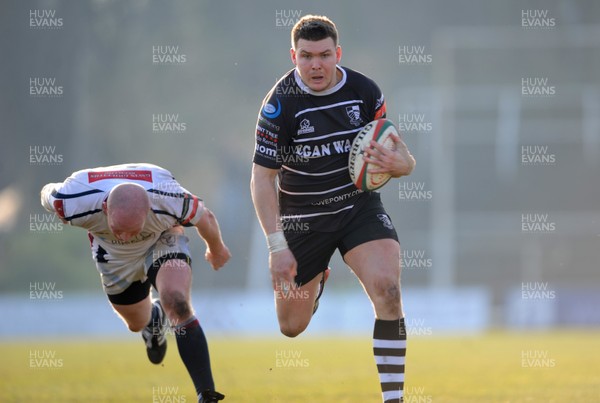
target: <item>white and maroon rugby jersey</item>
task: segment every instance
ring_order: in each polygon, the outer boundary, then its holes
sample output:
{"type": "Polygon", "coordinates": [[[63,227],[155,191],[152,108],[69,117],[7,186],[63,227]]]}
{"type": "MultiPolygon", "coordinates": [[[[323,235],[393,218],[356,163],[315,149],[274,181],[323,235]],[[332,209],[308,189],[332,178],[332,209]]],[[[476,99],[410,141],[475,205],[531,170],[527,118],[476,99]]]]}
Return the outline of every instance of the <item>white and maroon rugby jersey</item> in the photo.
{"type": "Polygon", "coordinates": [[[56,214],[71,225],[87,229],[100,245],[112,255],[125,257],[143,254],[156,242],[162,232],[176,225],[191,226],[198,222],[204,210],[202,201],[182,187],[174,178],[170,172],[158,166],[144,163],[132,163],[81,170],[74,173],[62,183],[49,183],[42,189],[41,202],[45,209],[56,214]],[[106,216],[102,210],[102,203],[106,200],[111,189],[115,186],[125,182],[138,184],[144,187],[148,194],[151,208],[142,231],[137,237],[126,242],[117,240],[109,229],[106,216]]]}

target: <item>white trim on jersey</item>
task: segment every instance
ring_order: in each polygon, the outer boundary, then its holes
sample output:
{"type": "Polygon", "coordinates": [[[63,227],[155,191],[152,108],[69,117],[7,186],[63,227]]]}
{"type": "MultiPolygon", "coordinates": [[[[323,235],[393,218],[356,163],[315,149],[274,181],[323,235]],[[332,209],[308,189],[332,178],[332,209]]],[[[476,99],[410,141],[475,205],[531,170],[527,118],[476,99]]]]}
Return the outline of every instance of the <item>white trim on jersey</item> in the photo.
{"type": "Polygon", "coordinates": [[[341,106],[351,104],[360,104],[364,103],[363,100],[358,99],[354,99],[354,100],[345,101],[332,104],[319,107],[309,108],[302,110],[295,114],[295,118],[296,118],[301,115],[308,112],[320,110],[329,109],[339,106],[341,106]]]}
{"type": "Polygon", "coordinates": [[[293,141],[295,143],[299,143],[312,141],[319,140],[331,137],[346,135],[360,131],[363,128],[358,128],[350,130],[335,132],[316,137],[306,138],[294,138],[293,141]]]}
{"type": "Polygon", "coordinates": [[[54,211],[71,225],[87,229],[94,238],[95,242],[104,249],[113,260],[137,258],[146,254],[151,246],[157,241],[160,234],[176,225],[190,226],[197,224],[204,212],[204,203],[180,185],[166,169],[150,164],[122,164],[118,165],[81,170],[74,173],[62,183],[45,185],[42,192],[42,205],[54,211]],[[144,187],[148,195],[151,211],[147,216],[143,229],[136,237],[126,242],[119,241],[109,229],[106,215],[102,213],[102,204],[114,186],[126,182],[134,182],[144,187]]]}
{"type": "Polygon", "coordinates": [[[305,214],[304,214],[282,215],[281,218],[284,219],[290,218],[293,219],[297,219],[314,217],[318,216],[331,215],[337,214],[341,212],[350,209],[354,208],[354,204],[352,204],[336,211],[319,213],[305,214]]]}
{"type": "Polygon", "coordinates": [[[286,191],[281,188],[279,190],[284,193],[292,195],[320,195],[340,190],[354,185],[351,181],[350,183],[347,184],[342,186],[330,189],[324,191],[314,192],[294,192],[286,191]]]}
{"type": "Polygon", "coordinates": [[[338,65],[335,67],[342,72],[342,79],[333,87],[323,91],[314,91],[307,86],[302,80],[298,72],[298,68],[294,69],[294,77],[298,86],[305,92],[315,96],[324,96],[329,95],[339,90],[346,83],[347,75],[345,70],[338,65]]]}
{"type": "Polygon", "coordinates": [[[344,167],[330,171],[326,172],[314,173],[312,173],[296,170],[284,165],[283,164],[281,168],[301,175],[310,176],[323,176],[332,174],[340,172],[349,169],[346,167],[344,167]]]}
{"type": "Polygon", "coordinates": [[[165,229],[177,223],[184,225],[195,225],[199,220],[204,210],[204,206],[201,200],[189,192],[176,181],[168,170],[152,164],[138,163],[140,164],[124,164],[86,169],[75,172],[62,183],[48,184],[42,190],[42,204],[47,210],[56,212],[60,217],[75,226],[80,226],[92,232],[101,231],[109,231],[108,227],[99,229],[98,226],[106,226],[106,221],[102,213],[102,204],[114,186],[127,182],[136,183],[143,187],[148,194],[151,209],[154,214],[164,219],[165,229]]]}

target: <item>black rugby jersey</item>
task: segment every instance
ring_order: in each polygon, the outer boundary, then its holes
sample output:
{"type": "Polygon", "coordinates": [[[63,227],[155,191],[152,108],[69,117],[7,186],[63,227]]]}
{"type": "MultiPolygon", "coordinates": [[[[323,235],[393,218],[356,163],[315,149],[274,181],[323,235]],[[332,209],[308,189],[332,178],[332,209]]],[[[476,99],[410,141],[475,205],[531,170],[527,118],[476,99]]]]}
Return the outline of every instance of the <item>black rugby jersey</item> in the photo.
{"type": "Polygon", "coordinates": [[[294,222],[307,223],[306,228],[317,231],[334,231],[343,226],[366,201],[370,197],[379,197],[371,192],[363,192],[356,188],[352,182],[348,170],[348,157],[353,139],[365,125],[375,119],[385,117],[386,108],[383,94],[374,81],[360,73],[347,68],[338,66],[343,78],[332,88],[321,92],[313,92],[301,80],[296,70],[292,70],[282,77],[265,97],[257,120],[254,163],[267,168],[279,169],[279,203],[282,222],[294,222]]]}

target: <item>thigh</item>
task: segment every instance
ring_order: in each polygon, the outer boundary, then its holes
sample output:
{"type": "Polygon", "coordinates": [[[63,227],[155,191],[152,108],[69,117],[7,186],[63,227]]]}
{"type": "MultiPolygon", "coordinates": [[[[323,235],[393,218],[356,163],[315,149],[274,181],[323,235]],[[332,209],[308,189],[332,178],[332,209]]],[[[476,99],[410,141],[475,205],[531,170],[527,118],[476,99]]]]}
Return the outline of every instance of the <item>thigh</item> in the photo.
{"type": "Polygon", "coordinates": [[[286,232],[286,238],[288,245],[294,256],[297,262],[297,275],[295,279],[297,285],[302,286],[309,283],[327,268],[330,260],[337,247],[337,240],[340,235],[337,231],[329,233],[320,232],[294,233],[286,232]]]}
{"type": "Polygon", "coordinates": [[[366,288],[375,287],[378,279],[390,279],[399,284],[401,271],[400,260],[400,246],[398,242],[392,239],[379,239],[360,244],[349,251],[343,256],[344,260],[366,288]]]}
{"type": "Polygon", "coordinates": [[[358,245],[344,255],[344,260],[356,275],[371,300],[377,318],[387,320],[394,320],[404,316],[402,306],[400,282],[401,269],[400,264],[400,247],[397,241],[390,239],[380,239],[358,245]]]}
{"type": "Polygon", "coordinates": [[[127,324],[129,328],[135,331],[140,331],[150,321],[151,311],[151,298],[149,292],[146,297],[140,301],[130,304],[122,304],[110,301],[113,308],[117,313],[127,324]]]}
{"type": "Polygon", "coordinates": [[[327,269],[330,260],[336,248],[336,244],[339,233],[306,232],[301,234],[287,232],[286,237],[289,246],[297,262],[297,275],[295,281],[287,290],[277,284],[274,293],[277,314],[281,329],[286,335],[291,336],[298,334],[304,330],[312,318],[315,302],[323,272],[327,269]]]}
{"type": "Polygon", "coordinates": [[[163,232],[156,243],[147,254],[145,262],[145,268],[149,280],[154,286],[160,294],[169,291],[177,290],[185,294],[183,295],[189,296],[192,278],[191,267],[191,259],[188,245],[189,239],[185,236],[183,226],[176,226],[163,232]]]}
{"type": "Polygon", "coordinates": [[[343,257],[352,249],[362,244],[372,241],[384,239],[389,239],[398,242],[396,230],[390,217],[385,210],[379,198],[380,197],[371,197],[367,203],[346,226],[342,237],[339,243],[339,251],[343,257]]]}
{"type": "Polygon", "coordinates": [[[345,234],[340,243],[339,249],[345,261],[358,278],[373,304],[377,317],[383,319],[396,319],[398,314],[402,312],[400,289],[400,247],[395,229],[391,220],[385,211],[379,200],[375,199],[372,203],[367,204],[348,226],[345,234]]]}
{"type": "Polygon", "coordinates": [[[346,227],[344,234],[339,243],[339,250],[346,263],[350,266],[360,279],[369,276],[368,267],[379,268],[387,271],[391,270],[399,274],[400,262],[400,250],[397,235],[391,219],[386,212],[378,198],[373,198],[353,219],[346,227]]]}
{"type": "Polygon", "coordinates": [[[113,308],[117,313],[127,324],[131,330],[138,331],[142,329],[150,320],[151,307],[150,282],[135,281],[124,291],[118,294],[108,295],[108,298],[113,308]]]}

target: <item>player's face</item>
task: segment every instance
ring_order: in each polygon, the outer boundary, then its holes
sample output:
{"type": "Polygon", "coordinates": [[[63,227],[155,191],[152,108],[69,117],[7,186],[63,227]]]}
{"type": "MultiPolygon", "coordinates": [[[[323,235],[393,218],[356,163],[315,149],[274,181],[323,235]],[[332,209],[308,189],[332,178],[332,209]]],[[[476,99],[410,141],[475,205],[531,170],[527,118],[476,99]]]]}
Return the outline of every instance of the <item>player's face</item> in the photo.
{"type": "Polygon", "coordinates": [[[117,239],[124,242],[130,241],[129,240],[134,238],[141,233],[141,229],[126,229],[116,228],[112,227],[111,230],[116,239],[117,239]]]}
{"type": "Polygon", "coordinates": [[[303,82],[312,90],[317,92],[326,90],[336,85],[337,81],[337,70],[336,66],[340,61],[342,52],[340,46],[336,46],[332,38],[326,38],[318,41],[311,41],[303,39],[299,39],[295,49],[291,48],[291,56],[293,63],[297,66],[297,70],[303,82]]]}
{"type": "Polygon", "coordinates": [[[138,236],[142,231],[145,224],[145,216],[140,214],[136,215],[130,214],[124,214],[124,212],[113,212],[112,210],[109,212],[106,206],[106,202],[103,205],[103,210],[107,217],[107,223],[110,230],[117,240],[126,242],[138,236]]]}
{"type": "Polygon", "coordinates": [[[116,238],[121,241],[126,242],[134,238],[139,235],[142,231],[144,223],[129,221],[123,222],[113,219],[111,221],[111,215],[108,215],[108,221],[109,227],[111,231],[116,238]]]}

